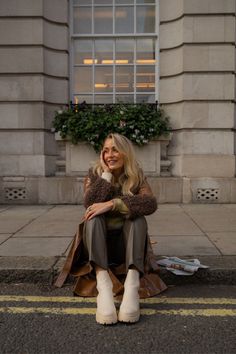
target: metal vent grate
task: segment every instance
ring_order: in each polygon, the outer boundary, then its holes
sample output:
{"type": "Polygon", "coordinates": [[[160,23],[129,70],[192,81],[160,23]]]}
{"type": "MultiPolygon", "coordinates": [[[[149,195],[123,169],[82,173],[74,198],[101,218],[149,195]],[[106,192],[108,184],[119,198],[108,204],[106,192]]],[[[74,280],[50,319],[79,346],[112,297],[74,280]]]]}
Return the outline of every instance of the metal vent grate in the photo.
{"type": "Polygon", "coordinates": [[[26,188],[18,188],[14,187],[16,188],[5,188],[5,199],[8,200],[22,200],[26,199],[26,188]]]}
{"type": "Polygon", "coordinates": [[[202,189],[197,189],[197,200],[208,201],[213,201],[218,200],[219,194],[219,189],[209,188],[205,188],[207,189],[200,188],[202,189]]]}

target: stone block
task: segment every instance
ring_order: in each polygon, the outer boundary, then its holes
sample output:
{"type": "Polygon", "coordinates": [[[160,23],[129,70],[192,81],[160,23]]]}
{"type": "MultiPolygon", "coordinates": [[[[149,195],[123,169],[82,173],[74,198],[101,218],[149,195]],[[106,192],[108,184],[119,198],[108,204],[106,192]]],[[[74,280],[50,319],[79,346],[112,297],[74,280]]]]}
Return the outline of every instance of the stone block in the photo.
{"type": "Polygon", "coordinates": [[[44,49],[44,73],[45,73],[52,76],[63,77],[68,77],[69,73],[68,63],[69,59],[68,58],[68,54],[63,52],[58,52],[46,49],[44,49]]]}
{"type": "Polygon", "coordinates": [[[233,0],[184,0],[184,13],[189,14],[206,14],[229,13],[235,13],[235,1],[233,0]]]}
{"type": "Polygon", "coordinates": [[[43,49],[36,47],[26,47],[22,48],[16,47],[0,47],[0,54],[1,60],[0,73],[35,73],[39,72],[39,73],[43,72],[43,49]]]}
{"type": "Polygon", "coordinates": [[[20,76],[14,75],[16,76],[1,76],[0,95],[0,101],[43,101],[43,86],[44,85],[43,76],[39,75],[34,75],[20,76]]]}
{"type": "Polygon", "coordinates": [[[182,176],[191,177],[235,177],[235,157],[227,155],[185,155],[181,156],[182,164],[182,176]]]}
{"type": "Polygon", "coordinates": [[[55,157],[53,157],[42,155],[2,155],[0,158],[0,166],[1,176],[44,176],[48,170],[48,174],[53,174],[53,170],[55,170],[55,157]],[[47,166],[44,165],[47,164],[47,166]]]}
{"type": "Polygon", "coordinates": [[[58,146],[56,141],[55,140],[54,133],[46,132],[45,131],[44,138],[44,153],[47,155],[58,155],[58,146]]]}
{"type": "Polygon", "coordinates": [[[52,177],[48,178],[43,178],[39,179],[39,203],[42,204],[82,204],[83,200],[83,184],[84,180],[83,178],[69,177],[63,177],[65,178],[57,177],[52,177]]]}
{"type": "Polygon", "coordinates": [[[195,16],[191,17],[185,17],[183,27],[183,41],[189,43],[200,43],[198,42],[205,43],[234,42],[235,40],[235,22],[233,16],[195,16]]]}
{"type": "Polygon", "coordinates": [[[190,128],[210,128],[214,129],[217,128],[232,129],[234,126],[234,103],[226,102],[180,102],[180,103],[168,105],[163,105],[166,112],[170,117],[170,121],[173,129],[190,128]]]}
{"type": "Polygon", "coordinates": [[[19,155],[44,154],[44,132],[38,132],[18,131],[20,130],[12,132],[0,132],[0,149],[2,154],[7,155],[19,155]]]}
{"type": "Polygon", "coordinates": [[[21,0],[20,2],[17,0],[1,0],[0,5],[0,12],[2,17],[15,16],[40,16],[42,15],[42,11],[43,5],[42,0],[21,0]]]}
{"type": "MultiPolygon", "coordinates": [[[[31,178],[31,179],[23,177],[23,181],[18,181],[14,179],[19,178],[20,177],[15,177],[7,177],[0,179],[0,203],[21,204],[38,204],[38,183],[37,178],[31,178]],[[8,189],[16,190],[21,189],[25,190],[24,200],[17,194],[14,195],[14,199],[9,199],[7,192],[8,189]]],[[[33,218],[37,217],[41,210],[34,210],[38,208],[31,206],[30,210],[25,213],[25,209],[14,209],[7,214],[11,220],[21,219],[26,217],[33,218]]],[[[0,217],[5,217],[2,213],[0,217]]]]}
{"type": "Polygon", "coordinates": [[[0,103],[0,129],[31,129],[29,128],[37,129],[44,128],[44,107],[43,103],[31,103],[12,102],[8,103],[0,103]]]}
{"type": "Polygon", "coordinates": [[[234,64],[235,56],[234,49],[232,45],[199,45],[195,46],[191,45],[185,45],[183,48],[183,70],[186,71],[234,71],[234,64]]]}
{"type": "Polygon", "coordinates": [[[234,155],[234,139],[233,132],[229,131],[221,131],[217,130],[213,131],[201,131],[179,131],[174,133],[168,149],[168,155],[188,155],[186,154],[195,155],[207,154],[226,155],[234,155]]]}
{"type": "Polygon", "coordinates": [[[164,23],[160,25],[160,48],[161,50],[171,48],[173,48],[182,44],[183,42],[183,28],[184,30],[183,23],[183,18],[180,19],[173,22],[164,23]]]}
{"type": "Polygon", "coordinates": [[[181,178],[171,177],[160,178],[152,177],[148,177],[148,182],[150,185],[155,196],[156,196],[158,203],[181,203],[182,201],[182,180],[181,178]]]}
{"type": "Polygon", "coordinates": [[[168,21],[173,20],[182,16],[183,12],[183,6],[184,0],[175,0],[173,3],[173,0],[161,0],[159,1],[160,21],[168,21]]]}
{"type": "Polygon", "coordinates": [[[197,100],[234,100],[234,74],[197,74],[193,75],[189,74],[185,74],[183,82],[183,94],[185,99],[190,100],[194,99],[197,100]]]}
{"type": "Polygon", "coordinates": [[[68,80],[64,79],[58,79],[49,77],[45,77],[44,80],[44,100],[47,102],[59,104],[67,104],[68,102],[68,91],[69,93],[68,86],[68,80]]]}
{"type": "Polygon", "coordinates": [[[165,78],[161,78],[159,86],[160,86],[159,96],[160,94],[159,99],[161,104],[171,103],[175,102],[182,101],[183,97],[183,91],[184,77],[182,74],[181,76],[165,78]]]}
{"type": "Polygon", "coordinates": [[[49,0],[43,0],[43,13],[44,17],[52,21],[64,23],[68,23],[69,1],[67,0],[53,0],[47,1],[49,0]]]}
{"type": "Polygon", "coordinates": [[[44,28],[43,41],[45,46],[49,48],[60,50],[65,50],[66,52],[69,48],[68,37],[68,29],[67,25],[60,25],[53,23],[45,21],[44,20],[43,30],[44,28]]]}
{"type": "Polygon", "coordinates": [[[181,48],[176,48],[171,50],[160,52],[160,76],[166,76],[175,75],[183,72],[183,47],[179,47],[181,48]]]}
{"type": "Polygon", "coordinates": [[[3,45],[31,45],[29,44],[39,45],[43,43],[43,20],[38,18],[30,19],[24,19],[26,18],[20,19],[14,18],[4,19],[0,18],[0,44],[3,45]]]}

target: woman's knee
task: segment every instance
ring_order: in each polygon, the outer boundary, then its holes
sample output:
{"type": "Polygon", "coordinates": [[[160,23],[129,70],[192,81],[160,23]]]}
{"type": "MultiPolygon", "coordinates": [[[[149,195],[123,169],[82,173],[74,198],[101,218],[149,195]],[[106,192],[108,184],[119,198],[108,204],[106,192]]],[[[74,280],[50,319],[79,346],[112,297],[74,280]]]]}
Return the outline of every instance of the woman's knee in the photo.
{"type": "Polygon", "coordinates": [[[134,219],[127,219],[125,223],[129,229],[131,226],[134,230],[141,231],[141,230],[146,232],[147,230],[147,222],[145,217],[143,216],[141,216],[134,219]]]}

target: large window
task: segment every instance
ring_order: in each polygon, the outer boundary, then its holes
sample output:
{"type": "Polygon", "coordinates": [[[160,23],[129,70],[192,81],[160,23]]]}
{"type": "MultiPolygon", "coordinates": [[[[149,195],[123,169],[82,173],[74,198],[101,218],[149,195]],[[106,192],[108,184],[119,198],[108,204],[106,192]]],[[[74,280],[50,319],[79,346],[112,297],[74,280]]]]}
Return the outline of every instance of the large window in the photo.
{"type": "Polygon", "coordinates": [[[157,80],[158,72],[157,68],[158,38],[157,32],[158,28],[156,0],[71,0],[71,49],[72,53],[71,60],[71,97],[74,102],[101,103],[132,102],[154,102],[157,98],[157,80]]]}

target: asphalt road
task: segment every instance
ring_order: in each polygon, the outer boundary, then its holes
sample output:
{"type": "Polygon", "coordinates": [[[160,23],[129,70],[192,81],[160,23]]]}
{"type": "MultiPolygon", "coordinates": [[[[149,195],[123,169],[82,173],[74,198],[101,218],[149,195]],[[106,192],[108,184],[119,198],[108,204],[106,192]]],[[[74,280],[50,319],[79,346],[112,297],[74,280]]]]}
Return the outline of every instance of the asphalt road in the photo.
{"type": "Polygon", "coordinates": [[[175,287],[171,287],[161,296],[141,303],[142,315],[139,323],[128,325],[119,323],[113,326],[103,326],[96,323],[94,315],[96,305],[93,299],[88,299],[81,303],[80,298],[72,297],[71,288],[55,289],[43,286],[20,284],[8,285],[0,284],[0,354],[34,354],[43,353],[47,354],[94,353],[101,354],[110,353],[133,353],[140,354],[148,353],[172,354],[181,353],[201,354],[220,353],[231,354],[236,353],[236,286],[208,286],[186,285],[175,287]]]}

